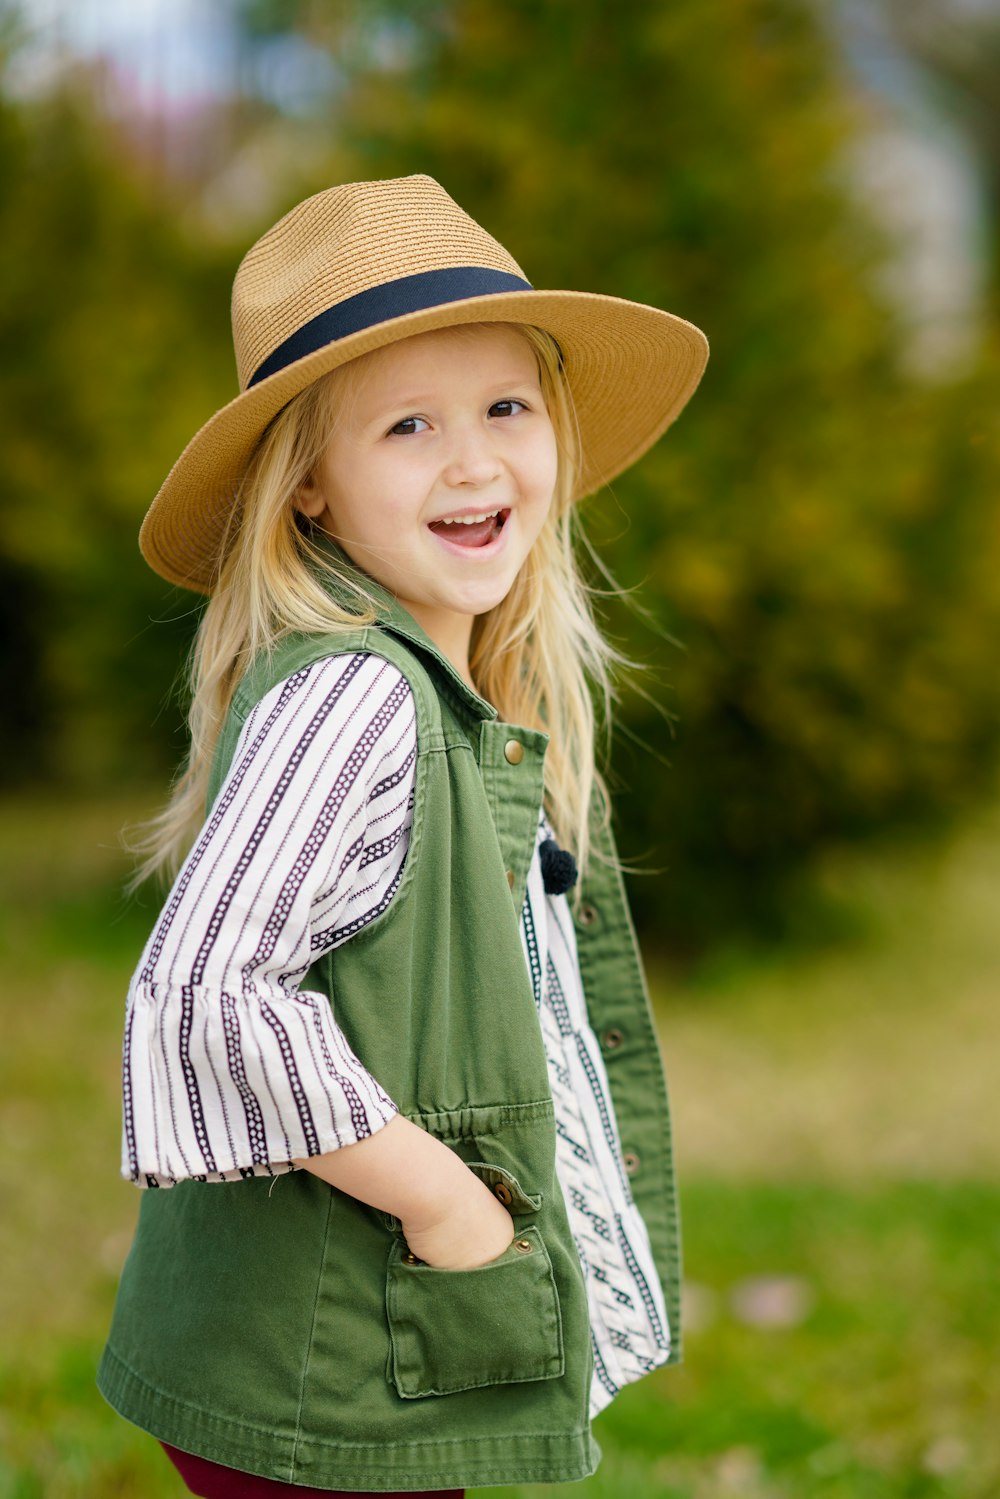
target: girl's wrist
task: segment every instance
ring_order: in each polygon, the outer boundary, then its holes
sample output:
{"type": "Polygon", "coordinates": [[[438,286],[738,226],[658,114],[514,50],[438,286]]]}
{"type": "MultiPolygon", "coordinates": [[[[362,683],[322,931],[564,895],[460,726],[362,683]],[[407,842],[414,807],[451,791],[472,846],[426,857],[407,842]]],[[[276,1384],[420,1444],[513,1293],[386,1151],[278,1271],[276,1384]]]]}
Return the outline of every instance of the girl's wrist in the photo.
{"type": "Polygon", "coordinates": [[[402,1223],[433,1224],[452,1211],[463,1196],[467,1199],[471,1184],[483,1185],[448,1146],[399,1113],[376,1132],[362,1140],[321,1155],[294,1159],[292,1164],[308,1170],[326,1182],[369,1205],[398,1217],[402,1223]]]}
{"type": "Polygon", "coordinates": [[[447,1145],[399,1114],[369,1138],[324,1155],[294,1161],[349,1195],[398,1218],[410,1252],[434,1267],[464,1269],[490,1262],[505,1250],[514,1235],[511,1217],[485,1184],[447,1145]]]}

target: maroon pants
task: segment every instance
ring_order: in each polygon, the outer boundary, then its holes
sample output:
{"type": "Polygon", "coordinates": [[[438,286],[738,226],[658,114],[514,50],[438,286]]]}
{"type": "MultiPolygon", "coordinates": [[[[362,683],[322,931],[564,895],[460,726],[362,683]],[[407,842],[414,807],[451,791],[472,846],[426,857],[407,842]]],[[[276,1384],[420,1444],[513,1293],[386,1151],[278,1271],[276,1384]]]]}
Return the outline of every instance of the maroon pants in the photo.
{"type": "MultiPolygon", "coordinates": [[[[282,1495],[292,1499],[371,1499],[354,1491],[332,1490],[301,1486],[246,1473],[185,1452],[161,1442],[162,1447],[179,1472],[190,1492],[202,1499],[279,1499],[282,1495]]],[[[381,1499],[464,1499],[464,1489],[442,1490],[386,1494],[381,1499]]]]}

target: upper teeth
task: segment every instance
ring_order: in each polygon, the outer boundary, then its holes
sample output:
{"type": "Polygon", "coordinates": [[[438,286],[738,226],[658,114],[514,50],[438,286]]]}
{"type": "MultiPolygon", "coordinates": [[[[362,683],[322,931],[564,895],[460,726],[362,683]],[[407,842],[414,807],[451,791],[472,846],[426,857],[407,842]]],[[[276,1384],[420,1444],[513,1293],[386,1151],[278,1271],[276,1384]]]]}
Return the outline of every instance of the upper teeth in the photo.
{"type": "Polygon", "coordinates": [[[473,515],[462,517],[457,517],[443,518],[443,523],[452,524],[465,524],[469,525],[479,523],[487,519],[494,518],[500,513],[497,509],[495,511],[484,513],[480,515],[473,515]]]}

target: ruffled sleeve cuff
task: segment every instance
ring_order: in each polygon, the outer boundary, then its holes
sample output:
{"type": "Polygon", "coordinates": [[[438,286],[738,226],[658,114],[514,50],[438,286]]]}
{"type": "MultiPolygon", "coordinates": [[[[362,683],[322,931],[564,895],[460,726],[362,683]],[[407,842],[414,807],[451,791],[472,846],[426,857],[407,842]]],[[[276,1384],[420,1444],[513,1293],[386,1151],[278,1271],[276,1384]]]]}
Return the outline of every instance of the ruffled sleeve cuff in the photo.
{"type": "Polygon", "coordinates": [[[223,1183],[261,1175],[275,1176],[297,1169],[291,1162],[359,1142],[385,1125],[399,1109],[352,1051],[324,996],[310,991],[233,993],[198,985],[172,987],[158,982],[135,983],[129,997],[123,1052],[123,1123],[121,1176],[143,1188],[170,1187],[185,1179],[223,1183]]]}

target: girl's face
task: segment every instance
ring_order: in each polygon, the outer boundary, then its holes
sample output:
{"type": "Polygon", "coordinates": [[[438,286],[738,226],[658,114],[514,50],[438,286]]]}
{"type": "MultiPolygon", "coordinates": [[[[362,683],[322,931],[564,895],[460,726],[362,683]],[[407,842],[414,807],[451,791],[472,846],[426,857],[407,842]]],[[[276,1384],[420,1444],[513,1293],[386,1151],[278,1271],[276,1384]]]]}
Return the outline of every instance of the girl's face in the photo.
{"type": "Polygon", "coordinates": [[[473,618],[497,606],[507,594],[549,514],[557,473],[556,437],[543,400],[535,357],[525,338],[509,327],[497,325],[486,328],[450,328],[423,333],[358,358],[354,366],[360,381],[314,474],[297,494],[298,507],[325,528],[356,563],[398,598],[470,684],[468,654],[473,618]],[[445,524],[450,517],[487,517],[473,524],[445,524]]]}

